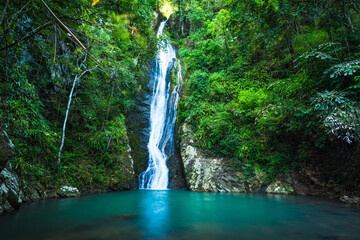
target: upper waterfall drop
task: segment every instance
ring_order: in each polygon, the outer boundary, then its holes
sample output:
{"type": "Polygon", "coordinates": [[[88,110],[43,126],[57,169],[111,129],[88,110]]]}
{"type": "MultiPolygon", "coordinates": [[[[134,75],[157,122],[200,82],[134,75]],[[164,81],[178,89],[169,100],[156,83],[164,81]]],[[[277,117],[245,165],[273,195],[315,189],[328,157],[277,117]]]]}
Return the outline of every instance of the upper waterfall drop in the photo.
{"type": "MultiPolygon", "coordinates": [[[[150,108],[150,134],[149,141],[147,146],[149,154],[148,166],[146,170],[139,175],[139,189],[143,189],[164,190],[168,189],[169,175],[169,170],[167,167],[166,162],[169,157],[174,154],[174,132],[176,117],[177,103],[178,103],[181,75],[181,68],[180,61],[176,59],[176,54],[175,50],[167,40],[162,40],[158,45],[159,48],[156,59],[156,64],[155,79],[152,94],[152,100],[150,108]],[[170,79],[167,78],[167,72],[176,67],[176,62],[178,63],[177,72],[177,83],[170,96],[170,79]]],[[[157,37],[161,36],[167,21],[162,21],[158,29],[157,37]]]]}

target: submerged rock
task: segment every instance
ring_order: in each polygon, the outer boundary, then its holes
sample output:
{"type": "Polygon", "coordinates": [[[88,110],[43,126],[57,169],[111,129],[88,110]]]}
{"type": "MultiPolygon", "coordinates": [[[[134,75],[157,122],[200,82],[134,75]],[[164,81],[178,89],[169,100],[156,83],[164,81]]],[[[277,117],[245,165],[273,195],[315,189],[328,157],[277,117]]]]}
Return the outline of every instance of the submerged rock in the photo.
{"type": "Polygon", "coordinates": [[[61,197],[76,197],[80,196],[80,192],[77,188],[69,186],[64,186],[60,188],[57,192],[57,194],[61,197]]]}
{"type": "Polygon", "coordinates": [[[124,220],[133,219],[138,217],[138,215],[132,214],[121,214],[119,215],[115,215],[107,217],[106,216],[106,220],[124,220]]]}
{"type": "Polygon", "coordinates": [[[89,231],[94,229],[98,227],[99,227],[99,225],[94,223],[87,223],[89,224],[84,224],[76,226],[71,229],[72,232],[80,232],[89,231]]]}
{"type": "Polygon", "coordinates": [[[329,213],[333,215],[347,215],[345,213],[337,211],[330,209],[323,209],[324,212],[329,213]]]}

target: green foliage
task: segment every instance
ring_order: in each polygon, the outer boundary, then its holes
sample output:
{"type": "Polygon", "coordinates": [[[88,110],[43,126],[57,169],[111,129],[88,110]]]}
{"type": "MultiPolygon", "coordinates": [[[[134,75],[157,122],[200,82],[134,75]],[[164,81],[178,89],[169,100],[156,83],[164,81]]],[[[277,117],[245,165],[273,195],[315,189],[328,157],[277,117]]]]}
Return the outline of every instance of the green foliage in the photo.
{"type": "Polygon", "coordinates": [[[238,159],[238,169],[248,169],[249,174],[254,166],[267,173],[270,178],[274,178],[286,171],[297,166],[313,152],[326,146],[335,137],[353,144],[359,143],[359,91],[359,53],[360,39],[355,33],[359,31],[359,9],[350,1],[309,1],[305,2],[289,0],[267,1],[253,0],[243,1],[233,0],[221,1],[214,4],[210,1],[185,1],[173,1],[187,12],[186,18],[178,24],[189,25],[190,33],[176,32],[174,36],[180,46],[179,54],[183,61],[186,80],[182,102],[179,108],[180,121],[185,121],[191,124],[199,144],[212,153],[238,159]]]}
{"type": "Polygon", "coordinates": [[[51,127],[50,123],[46,120],[42,114],[43,104],[40,100],[36,89],[28,80],[25,74],[27,66],[20,64],[9,71],[9,78],[13,83],[2,82],[1,87],[1,98],[3,102],[2,108],[0,110],[0,114],[2,117],[2,121],[15,138],[13,140],[16,147],[17,154],[21,156],[17,164],[20,168],[28,166],[32,169],[31,164],[26,164],[23,158],[29,158],[30,161],[37,162],[37,158],[40,156],[53,157],[52,152],[56,147],[56,138],[57,134],[51,127]],[[7,96],[10,92],[10,97],[7,96]]]}
{"type": "Polygon", "coordinates": [[[350,100],[345,92],[341,92],[333,91],[329,92],[327,91],[323,93],[318,93],[316,98],[313,99],[312,103],[316,112],[320,119],[322,126],[326,129],[328,133],[332,134],[337,137],[342,139],[349,143],[353,141],[360,142],[360,109],[357,103],[350,100]]]}
{"type": "Polygon", "coordinates": [[[129,141],[125,124],[125,117],[134,105],[136,97],[145,87],[147,79],[144,75],[149,60],[153,58],[156,47],[154,33],[151,27],[154,16],[152,12],[157,3],[152,0],[130,1],[119,0],[93,1],[46,1],[48,6],[86,48],[85,51],[70,34],[53,19],[41,1],[11,1],[5,10],[5,3],[0,6],[1,17],[0,28],[0,106],[1,125],[5,127],[16,148],[16,156],[14,164],[20,173],[46,184],[57,184],[70,183],[76,186],[101,188],[128,181],[130,161],[127,156],[129,141]],[[62,156],[62,163],[60,169],[56,164],[62,133],[64,119],[70,92],[74,79],[84,73],[76,83],[72,98],[66,130],[65,144],[62,156]]]}
{"type": "MultiPolygon", "coordinates": [[[[348,144],[359,144],[360,111],[359,107],[360,67],[359,56],[360,44],[359,25],[360,21],[358,5],[349,0],[335,1],[316,0],[306,1],[284,0],[223,0],[219,1],[173,0],[173,5],[177,7],[170,35],[176,40],[183,66],[185,83],[178,114],[181,122],[187,122],[192,126],[199,144],[210,152],[235,159],[237,169],[245,168],[250,177],[257,170],[265,171],[271,179],[309,159],[313,152],[324,148],[338,139],[348,144]]],[[[134,105],[136,96],[146,87],[146,68],[155,51],[156,41],[151,25],[154,17],[152,11],[158,2],[153,0],[129,1],[121,0],[79,1],[48,1],[49,6],[59,18],[85,46],[85,50],[49,16],[41,1],[10,1],[6,9],[1,4],[0,41],[0,118],[16,146],[16,158],[14,165],[24,174],[44,182],[51,179],[87,187],[108,186],[129,182],[128,140],[125,118],[134,105]],[[55,164],[60,143],[64,118],[72,83],[84,71],[88,71],[76,82],[66,132],[65,145],[60,170],[55,164]]]]}

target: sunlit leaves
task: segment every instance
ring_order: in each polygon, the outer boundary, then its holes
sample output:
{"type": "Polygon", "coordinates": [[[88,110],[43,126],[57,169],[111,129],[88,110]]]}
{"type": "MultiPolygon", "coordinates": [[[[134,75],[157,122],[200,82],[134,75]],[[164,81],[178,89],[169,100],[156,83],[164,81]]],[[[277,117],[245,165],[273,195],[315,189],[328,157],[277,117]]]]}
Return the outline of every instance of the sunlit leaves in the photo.
{"type": "Polygon", "coordinates": [[[100,1],[101,0],[96,0],[90,5],[93,6],[97,5],[100,1]]]}
{"type": "Polygon", "coordinates": [[[260,6],[268,7],[270,6],[277,10],[278,10],[279,6],[279,0],[255,0],[256,3],[260,6]]]}

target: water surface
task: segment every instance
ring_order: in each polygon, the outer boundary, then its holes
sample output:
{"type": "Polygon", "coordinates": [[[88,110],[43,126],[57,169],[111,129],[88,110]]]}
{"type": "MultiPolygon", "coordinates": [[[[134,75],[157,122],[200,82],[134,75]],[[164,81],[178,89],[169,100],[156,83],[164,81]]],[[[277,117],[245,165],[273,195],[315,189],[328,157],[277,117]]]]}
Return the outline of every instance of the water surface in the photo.
{"type": "Polygon", "coordinates": [[[23,205],[17,212],[0,217],[0,235],[2,240],[25,239],[64,239],[68,240],[77,239],[177,239],[306,239],[360,239],[360,210],[348,207],[339,203],[323,199],[298,196],[269,195],[257,194],[236,194],[202,193],[183,191],[152,191],[141,190],[135,191],[90,195],[79,198],[65,199],[52,199],[23,205]]]}

